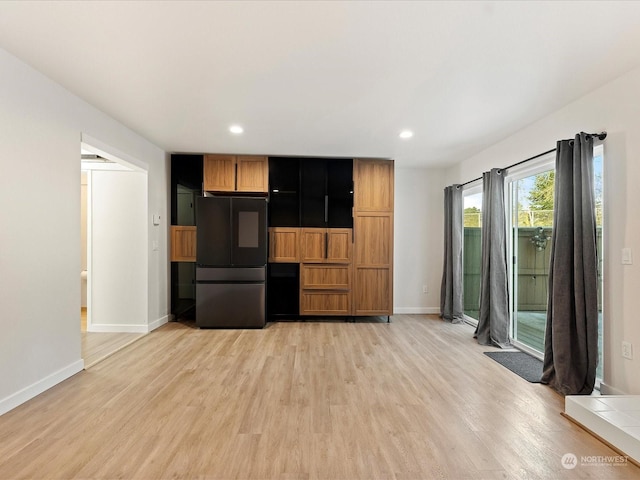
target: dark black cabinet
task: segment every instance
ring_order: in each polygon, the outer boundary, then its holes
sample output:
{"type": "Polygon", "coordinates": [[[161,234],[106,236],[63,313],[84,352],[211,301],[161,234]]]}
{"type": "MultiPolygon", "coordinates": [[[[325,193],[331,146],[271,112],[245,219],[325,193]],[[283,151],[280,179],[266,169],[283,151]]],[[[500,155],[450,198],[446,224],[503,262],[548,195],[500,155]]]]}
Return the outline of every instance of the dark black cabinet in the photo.
{"type": "Polygon", "coordinates": [[[300,200],[299,196],[300,188],[300,181],[299,160],[296,158],[284,157],[269,157],[269,187],[270,201],[268,210],[269,220],[269,226],[290,227],[295,227],[299,226],[300,218],[300,200]]]}
{"type": "Polygon", "coordinates": [[[267,271],[267,316],[270,318],[287,317],[289,316],[294,317],[299,315],[299,264],[279,263],[269,263],[267,271]]]}
{"type": "MultiPolygon", "coordinates": [[[[203,155],[181,154],[172,154],[171,159],[170,199],[171,203],[171,226],[196,226],[196,199],[202,195],[203,169],[203,155]]],[[[171,311],[176,318],[194,318],[195,304],[195,262],[171,262],[171,311]]]]}
{"type": "Polygon", "coordinates": [[[327,203],[326,207],[327,213],[327,227],[332,228],[353,228],[353,164],[352,160],[336,160],[332,159],[327,161],[327,203]]]}
{"type": "Polygon", "coordinates": [[[270,227],[290,227],[353,228],[352,212],[353,206],[353,161],[348,159],[300,158],[272,157],[269,164],[270,178],[270,227]]]}
{"type": "Polygon", "coordinates": [[[191,226],[195,226],[195,200],[198,196],[202,196],[203,168],[203,155],[173,154],[171,157],[171,225],[191,226]]]}

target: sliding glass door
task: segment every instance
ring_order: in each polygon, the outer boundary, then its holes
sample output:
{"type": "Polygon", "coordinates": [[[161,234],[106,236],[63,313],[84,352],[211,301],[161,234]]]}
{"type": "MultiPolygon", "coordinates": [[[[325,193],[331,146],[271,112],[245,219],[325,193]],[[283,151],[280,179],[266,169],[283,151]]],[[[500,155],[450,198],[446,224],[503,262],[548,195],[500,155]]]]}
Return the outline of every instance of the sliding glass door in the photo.
{"type": "Polygon", "coordinates": [[[554,181],[555,177],[553,169],[546,169],[511,182],[512,214],[511,222],[512,248],[514,261],[512,271],[513,298],[512,319],[512,336],[515,341],[539,353],[544,352],[544,338],[546,322],[551,232],[552,232],[554,211],[554,181]]]}
{"type": "MultiPolygon", "coordinates": [[[[544,342],[546,323],[549,267],[554,211],[554,186],[555,180],[554,153],[544,161],[528,171],[510,176],[508,190],[510,209],[511,254],[513,259],[511,267],[512,338],[517,346],[540,356],[544,353],[544,342]]],[[[594,185],[598,266],[598,345],[599,359],[596,375],[597,379],[602,379],[603,367],[603,230],[604,223],[603,204],[603,146],[594,147],[594,185]]]]}
{"type": "Polygon", "coordinates": [[[604,186],[603,179],[604,175],[603,158],[603,146],[599,145],[594,148],[594,184],[595,194],[594,198],[595,202],[596,224],[596,235],[598,263],[598,281],[597,285],[598,289],[597,295],[598,301],[598,364],[596,372],[597,386],[603,377],[603,275],[603,266],[604,262],[603,253],[603,238],[604,216],[603,207],[604,199],[603,194],[604,186]]]}

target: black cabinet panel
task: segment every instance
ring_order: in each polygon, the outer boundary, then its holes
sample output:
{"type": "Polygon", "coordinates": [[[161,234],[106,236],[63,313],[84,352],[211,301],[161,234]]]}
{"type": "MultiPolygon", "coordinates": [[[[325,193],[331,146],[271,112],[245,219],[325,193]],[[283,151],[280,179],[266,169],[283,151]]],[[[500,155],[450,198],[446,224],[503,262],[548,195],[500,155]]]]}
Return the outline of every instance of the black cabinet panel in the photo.
{"type": "MultiPolygon", "coordinates": [[[[170,215],[171,225],[190,226],[196,226],[196,199],[202,195],[203,169],[203,155],[193,154],[171,154],[171,163],[170,195],[171,209],[170,215]]],[[[185,262],[171,262],[171,310],[176,319],[183,318],[191,319],[195,318],[195,263],[185,262]]]]}
{"type": "Polygon", "coordinates": [[[352,212],[353,208],[353,164],[352,160],[332,159],[327,161],[327,195],[328,199],[327,206],[327,227],[334,228],[353,228],[353,222],[352,212]]]}
{"type": "Polygon", "coordinates": [[[195,198],[202,195],[203,169],[203,155],[179,154],[173,154],[171,157],[171,225],[178,225],[195,226],[195,198]]]}
{"type": "Polygon", "coordinates": [[[352,214],[353,204],[353,160],[346,159],[305,158],[271,157],[269,165],[270,175],[269,227],[319,227],[352,228],[353,224],[352,214]]]}
{"type": "Polygon", "coordinates": [[[267,317],[288,316],[295,316],[299,315],[299,264],[276,263],[268,264],[267,283],[267,317]]]}
{"type": "Polygon", "coordinates": [[[327,196],[326,160],[322,159],[305,159],[300,162],[301,182],[301,227],[326,227],[327,223],[327,216],[326,212],[327,196]]]}
{"type": "Polygon", "coordinates": [[[292,227],[296,227],[300,225],[300,201],[299,197],[300,187],[300,181],[299,162],[297,158],[279,157],[271,157],[269,160],[269,184],[270,202],[268,211],[269,217],[269,226],[292,227]]]}

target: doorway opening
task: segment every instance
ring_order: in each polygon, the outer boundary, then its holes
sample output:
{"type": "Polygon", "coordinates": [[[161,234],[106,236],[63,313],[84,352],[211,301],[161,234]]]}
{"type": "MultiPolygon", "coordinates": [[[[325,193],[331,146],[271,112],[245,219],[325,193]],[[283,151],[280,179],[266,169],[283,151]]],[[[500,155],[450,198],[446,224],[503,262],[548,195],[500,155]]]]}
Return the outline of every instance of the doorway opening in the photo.
{"type": "Polygon", "coordinates": [[[136,340],[148,332],[148,300],[147,193],[147,172],[115,155],[82,142],[81,149],[81,287],[80,325],[82,342],[82,356],[86,369],[136,340]]]}

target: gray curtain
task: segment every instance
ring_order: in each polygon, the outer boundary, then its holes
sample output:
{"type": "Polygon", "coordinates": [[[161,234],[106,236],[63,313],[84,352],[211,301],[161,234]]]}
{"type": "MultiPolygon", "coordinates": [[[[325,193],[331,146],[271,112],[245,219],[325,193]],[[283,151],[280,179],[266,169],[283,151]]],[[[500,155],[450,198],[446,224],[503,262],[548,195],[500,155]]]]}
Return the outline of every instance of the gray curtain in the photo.
{"type": "Polygon", "coordinates": [[[591,394],[594,387],[598,353],[597,349],[598,331],[596,234],[593,184],[593,138],[586,133],[577,134],[574,140],[561,140],[557,145],[555,184],[555,213],[552,237],[548,297],[547,322],[545,336],[545,350],[542,381],[562,394],[591,394]]]}
{"type": "Polygon", "coordinates": [[[503,348],[510,346],[509,331],[509,307],[506,240],[506,222],[504,196],[504,177],[500,169],[494,169],[483,174],[483,206],[481,263],[480,309],[478,323],[475,335],[479,344],[497,346],[503,348]]]}
{"type": "Polygon", "coordinates": [[[463,293],[462,270],[462,240],[463,224],[462,189],[458,184],[444,188],[444,263],[441,290],[441,318],[456,324],[463,321],[463,293]]]}

